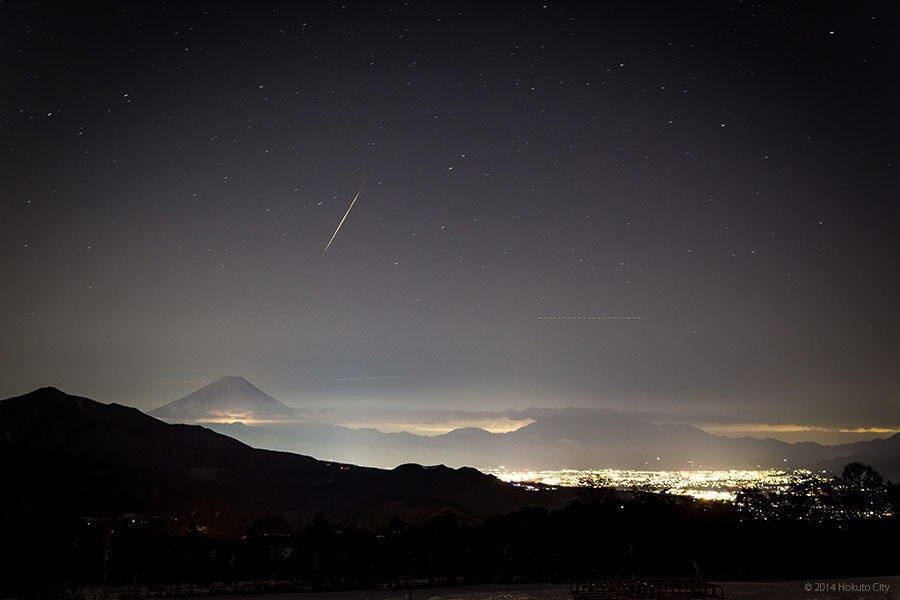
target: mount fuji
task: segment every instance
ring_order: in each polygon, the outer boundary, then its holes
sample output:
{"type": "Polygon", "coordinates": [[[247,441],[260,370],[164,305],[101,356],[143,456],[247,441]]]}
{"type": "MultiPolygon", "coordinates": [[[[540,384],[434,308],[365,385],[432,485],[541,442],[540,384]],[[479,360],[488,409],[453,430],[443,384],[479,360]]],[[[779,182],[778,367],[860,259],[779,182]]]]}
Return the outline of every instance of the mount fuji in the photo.
{"type": "Polygon", "coordinates": [[[149,412],[150,415],[165,421],[183,423],[222,423],[239,421],[247,423],[285,422],[298,417],[298,411],[273,398],[240,376],[225,376],[190,394],[149,412]]]}

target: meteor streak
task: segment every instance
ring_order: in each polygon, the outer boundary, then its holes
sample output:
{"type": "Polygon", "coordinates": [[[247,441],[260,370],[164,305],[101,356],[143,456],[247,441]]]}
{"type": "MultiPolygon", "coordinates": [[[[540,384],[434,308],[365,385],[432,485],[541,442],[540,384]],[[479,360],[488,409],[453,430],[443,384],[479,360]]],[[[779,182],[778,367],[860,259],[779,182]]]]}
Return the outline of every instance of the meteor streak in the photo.
{"type": "Polygon", "coordinates": [[[354,197],[349,206],[330,239],[326,245],[322,253],[321,258],[324,259],[324,257],[335,238],[337,234],[353,207],[355,203],[362,191],[365,186],[365,181],[354,197]]]}

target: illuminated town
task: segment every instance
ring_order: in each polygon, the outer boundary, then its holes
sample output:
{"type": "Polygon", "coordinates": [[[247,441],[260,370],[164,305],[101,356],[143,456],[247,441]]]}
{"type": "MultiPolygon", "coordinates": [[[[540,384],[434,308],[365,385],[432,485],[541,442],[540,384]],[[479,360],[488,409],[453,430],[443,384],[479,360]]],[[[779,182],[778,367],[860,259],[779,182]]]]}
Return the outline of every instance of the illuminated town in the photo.
{"type": "Polygon", "coordinates": [[[569,469],[537,471],[512,471],[501,468],[487,470],[501,480],[527,487],[530,483],[546,486],[585,487],[607,487],[623,490],[637,489],[643,491],[673,494],[693,497],[698,499],[734,502],[739,491],[746,489],[783,492],[805,483],[827,478],[826,473],[819,474],[806,470],[717,470],[644,471],[612,469],[586,470],[569,469]]]}
{"type": "Polygon", "coordinates": [[[814,472],[806,469],[645,471],[616,469],[582,470],[570,469],[532,471],[512,470],[501,468],[485,470],[512,485],[534,490],[559,487],[611,488],[625,492],[658,493],[731,504],[747,518],[760,520],[787,519],[816,521],[877,520],[894,517],[894,503],[888,496],[888,489],[880,479],[856,486],[843,479],[834,477],[826,471],[814,472]]]}

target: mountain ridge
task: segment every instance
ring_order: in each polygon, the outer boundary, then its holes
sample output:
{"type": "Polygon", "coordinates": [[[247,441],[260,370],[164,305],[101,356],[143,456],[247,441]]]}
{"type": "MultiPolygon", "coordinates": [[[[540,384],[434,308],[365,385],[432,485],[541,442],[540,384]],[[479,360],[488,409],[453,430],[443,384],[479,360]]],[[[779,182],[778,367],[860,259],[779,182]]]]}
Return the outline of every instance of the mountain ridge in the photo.
{"type": "Polygon", "coordinates": [[[409,464],[397,469],[385,470],[317,459],[287,452],[258,449],[199,425],[169,424],[127,406],[105,404],[50,388],[42,388],[28,394],[0,401],[0,464],[6,473],[4,502],[11,507],[34,507],[40,519],[71,519],[80,514],[107,517],[129,513],[150,514],[168,523],[191,521],[203,524],[213,534],[228,537],[242,534],[253,520],[273,515],[281,516],[293,526],[303,527],[320,511],[333,521],[352,524],[364,514],[380,514],[378,507],[401,499],[413,514],[421,505],[454,507],[473,515],[487,516],[531,505],[558,507],[569,502],[566,494],[536,496],[472,469],[454,469],[441,465],[430,467],[409,464]]]}

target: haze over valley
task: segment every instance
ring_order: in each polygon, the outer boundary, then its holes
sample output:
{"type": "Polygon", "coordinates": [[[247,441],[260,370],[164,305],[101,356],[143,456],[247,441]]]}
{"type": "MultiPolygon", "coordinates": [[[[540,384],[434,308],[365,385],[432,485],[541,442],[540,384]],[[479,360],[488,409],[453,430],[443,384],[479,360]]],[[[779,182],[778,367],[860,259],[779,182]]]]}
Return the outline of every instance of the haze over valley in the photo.
{"type": "Polygon", "coordinates": [[[900,477],[900,434],[881,440],[844,444],[788,443],[770,438],[716,436],[688,424],[650,422],[618,411],[585,408],[533,409],[494,414],[494,420],[505,418],[519,427],[507,432],[492,432],[476,427],[458,428],[443,434],[426,436],[403,431],[386,433],[374,427],[352,428],[314,420],[316,413],[287,407],[242,377],[224,377],[188,395],[151,411],[150,415],[172,422],[197,423],[256,447],[300,453],[327,460],[387,468],[410,462],[516,470],[560,469],[622,469],[659,470],[800,468],[835,469],[852,460],[861,460],[874,465],[892,478],[900,477]]]}

